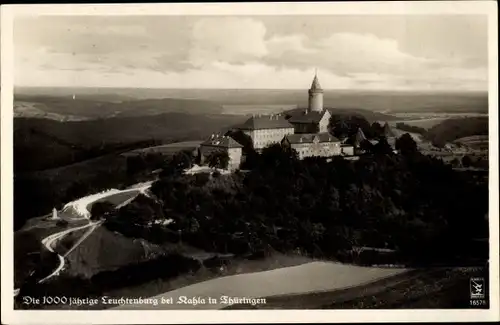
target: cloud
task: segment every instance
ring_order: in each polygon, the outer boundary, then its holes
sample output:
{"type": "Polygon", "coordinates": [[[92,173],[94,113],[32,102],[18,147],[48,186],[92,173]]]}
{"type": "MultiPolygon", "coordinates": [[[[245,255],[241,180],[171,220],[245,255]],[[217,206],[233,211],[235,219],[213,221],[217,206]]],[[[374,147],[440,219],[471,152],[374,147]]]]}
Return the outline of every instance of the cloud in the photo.
{"type": "MultiPolygon", "coordinates": [[[[210,17],[174,18],[160,17],[148,19],[119,20],[107,16],[94,20],[79,19],[62,21],[48,18],[44,23],[30,21],[15,28],[15,81],[17,85],[146,87],[225,88],[291,88],[304,89],[309,87],[314,69],[318,68],[322,86],[326,88],[347,89],[433,89],[487,89],[487,68],[482,58],[470,54],[475,51],[456,52],[453,56],[431,55],[432,51],[417,51],[418,44],[402,46],[402,41],[390,36],[366,32],[347,31],[348,24],[341,31],[332,28],[319,34],[309,33],[306,27],[291,32],[286,29],[276,32],[268,21],[267,26],[260,17],[210,17]]],[[[426,45],[438,44],[436,39],[426,45]]],[[[465,48],[454,45],[454,49],[465,48]]]]}
{"type": "Polygon", "coordinates": [[[244,18],[206,18],[198,21],[193,27],[191,39],[192,47],[189,53],[189,60],[196,66],[201,66],[206,63],[214,61],[237,62],[243,62],[264,57],[268,52],[264,39],[266,33],[266,29],[263,23],[252,19],[244,18]]]}
{"type": "Polygon", "coordinates": [[[396,72],[405,73],[421,69],[423,65],[429,64],[433,61],[427,59],[415,57],[399,50],[396,40],[379,38],[374,35],[366,34],[340,33],[334,33],[327,37],[314,41],[308,41],[309,47],[305,48],[303,38],[295,38],[294,42],[288,42],[296,46],[288,46],[286,53],[275,51],[268,57],[269,63],[278,65],[305,68],[313,66],[323,69],[330,70],[338,74],[361,73],[373,72],[384,73],[392,73],[396,72]]]}
{"type": "Polygon", "coordinates": [[[90,24],[75,24],[67,28],[67,31],[74,33],[82,34],[86,34],[90,36],[97,35],[108,35],[113,34],[123,36],[140,36],[142,37],[147,35],[147,31],[145,27],[140,25],[122,25],[118,26],[114,25],[98,25],[98,26],[90,24]]]}
{"type": "Polygon", "coordinates": [[[311,54],[317,52],[317,50],[312,48],[308,47],[304,44],[307,40],[307,36],[300,34],[295,34],[293,35],[275,36],[269,39],[265,42],[270,54],[271,53],[275,56],[279,56],[284,54],[290,52],[305,54],[311,54]]]}

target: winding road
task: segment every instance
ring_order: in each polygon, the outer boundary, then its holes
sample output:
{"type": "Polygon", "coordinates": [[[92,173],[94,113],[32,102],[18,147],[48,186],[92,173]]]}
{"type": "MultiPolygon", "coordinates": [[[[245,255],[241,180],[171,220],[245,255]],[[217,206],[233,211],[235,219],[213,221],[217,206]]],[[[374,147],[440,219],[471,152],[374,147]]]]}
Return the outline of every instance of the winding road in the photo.
{"type": "MultiPolygon", "coordinates": [[[[65,263],[65,257],[81,244],[95,229],[101,225],[103,221],[94,222],[89,220],[91,215],[89,209],[91,205],[97,201],[110,198],[116,195],[135,191],[137,195],[142,194],[147,195],[147,191],[153,182],[146,182],[133,185],[129,189],[121,190],[113,189],[89,195],[70,202],[64,206],[63,211],[67,212],[70,210],[75,213],[68,213],[68,217],[62,219],[71,222],[87,219],[88,223],[82,226],[73,227],[50,235],[44,238],[41,242],[48,251],[55,254],[54,246],[57,242],[69,234],[76,231],[89,228],[78,240],[71,248],[62,255],[58,254],[59,263],[52,273],[37,282],[42,283],[58,275],[64,269],[65,263]]],[[[124,200],[123,202],[116,204],[116,208],[126,205],[133,200],[135,196],[124,200]]],[[[18,296],[19,288],[14,288],[14,296],[18,296]]],[[[55,223],[59,218],[57,219],[52,219],[55,223]]]]}

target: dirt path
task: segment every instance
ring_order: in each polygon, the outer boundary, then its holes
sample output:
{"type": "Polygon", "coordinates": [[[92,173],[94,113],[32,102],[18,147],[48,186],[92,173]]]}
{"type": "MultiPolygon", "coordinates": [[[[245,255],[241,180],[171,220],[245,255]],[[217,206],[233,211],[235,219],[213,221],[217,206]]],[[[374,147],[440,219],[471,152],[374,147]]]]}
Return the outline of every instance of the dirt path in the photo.
{"type": "MultiPolygon", "coordinates": [[[[63,269],[65,265],[65,256],[72,251],[88,237],[102,222],[94,222],[90,221],[90,214],[89,207],[96,201],[125,193],[137,192],[137,194],[144,193],[150,188],[151,182],[137,184],[137,187],[133,187],[125,190],[119,190],[113,189],[106,191],[89,195],[70,202],[64,206],[63,212],[72,210],[76,213],[70,213],[71,217],[65,220],[69,222],[75,222],[84,220],[88,220],[88,223],[82,226],[78,226],[61,231],[50,235],[41,240],[42,245],[50,252],[54,253],[53,245],[70,233],[86,228],[90,228],[89,231],[85,232],[79,240],[63,255],[57,254],[59,261],[57,266],[52,273],[38,281],[38,283],[42,283],[58,275],[63,269]]],[[[117,204],[117,206],[121,206],[125,203],[130,202],[135,196],[134,197],[125,199],[125,201],[117,204]]],[[[14,288],[14,296],[17,296],[19,292],[19,288],[14,288]]],[[[51,222],[56,222],[56,220],[51,220],[51,222]]]]}

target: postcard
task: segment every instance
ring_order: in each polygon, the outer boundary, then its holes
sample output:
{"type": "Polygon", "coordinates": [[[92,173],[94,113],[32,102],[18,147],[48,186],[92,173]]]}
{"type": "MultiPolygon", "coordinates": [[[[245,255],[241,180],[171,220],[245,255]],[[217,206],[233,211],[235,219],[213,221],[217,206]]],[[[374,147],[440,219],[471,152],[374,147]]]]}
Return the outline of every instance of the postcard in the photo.
{"type": "Polygon", "coordinates": [[[206,323],[420,321],[458,322],[499,320],[498,118],[498,59],[497,8],[493,1],[421,2],[242,3],[9,5],[1,7],[1,93],[2,324],[206,323]]]}

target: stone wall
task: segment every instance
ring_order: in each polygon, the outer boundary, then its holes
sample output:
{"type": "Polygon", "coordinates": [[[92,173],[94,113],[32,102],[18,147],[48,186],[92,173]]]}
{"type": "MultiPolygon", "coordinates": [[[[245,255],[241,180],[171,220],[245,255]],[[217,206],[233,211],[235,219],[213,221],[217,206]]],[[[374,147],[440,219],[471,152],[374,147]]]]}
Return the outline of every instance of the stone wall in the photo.
{"type": "Polygon", "coordinates": [[[337,155],[341,155],[341,151],[340,142],[325,142],[321,143],[316,143],[318,144],[310,143],[304,143],[292,144],[291,147],[296,150],[299,156],[299,159],[302,159],[306,157],[310,157],[314,156],[321,157],[329,157],[337,155]]]}
{"type": "Polygon", "coordinates": [[[294,128],[290,128],[271,129],[251,130],[244,130],[244,133],[251,137],[254,148],[257,150],[264,148],[269,145],[273,144],[278,143],[283,139],[285,135],[294,134],[294,128]]]}

